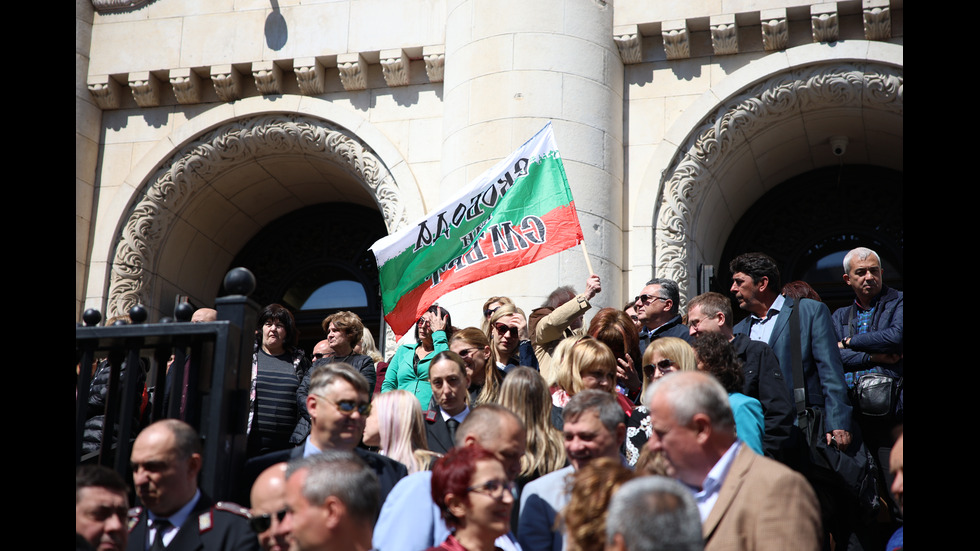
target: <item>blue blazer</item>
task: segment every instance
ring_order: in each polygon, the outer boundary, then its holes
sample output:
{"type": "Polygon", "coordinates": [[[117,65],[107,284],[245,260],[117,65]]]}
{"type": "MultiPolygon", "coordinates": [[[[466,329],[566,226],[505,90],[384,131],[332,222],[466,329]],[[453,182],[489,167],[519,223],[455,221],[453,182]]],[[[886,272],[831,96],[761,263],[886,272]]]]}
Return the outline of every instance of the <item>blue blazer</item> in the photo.
{"type": "MultiPolygon", "coordinates": [[[[794,387],[789,319],[793,309],[799,307],[801,338],[801,352],[806,392],[806,402],[808,406],[822,406],[825,412],[825,423],[824,432],[841,429],[852,431],[852,409],[848,398],[841,357],[837,342],[834,324],[829,309],[824,303],[808,299],[801,299],[798,305],[792,298],[786,297],[783,307],[777,318],[768,344],[776,355],[791,395],[794,387]]],[[[751,317],[744,319],[735,326],[734,333],[749,335],[751,324],[751,317]]]]}

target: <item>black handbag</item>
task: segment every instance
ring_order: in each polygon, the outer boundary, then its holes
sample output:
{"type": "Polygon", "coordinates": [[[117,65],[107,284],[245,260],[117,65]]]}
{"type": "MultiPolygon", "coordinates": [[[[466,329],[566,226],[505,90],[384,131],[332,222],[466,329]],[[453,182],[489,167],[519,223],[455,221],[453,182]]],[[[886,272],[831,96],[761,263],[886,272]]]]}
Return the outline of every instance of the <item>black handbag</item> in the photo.
{"type": "Polygon", "coordinates": [[[896,413],[903,384],[903,378],[898,378],[882,373],[869,373],[859,377],[851,394],[852,405],[863,415],[869,417],[887,417],[896,413]]]}

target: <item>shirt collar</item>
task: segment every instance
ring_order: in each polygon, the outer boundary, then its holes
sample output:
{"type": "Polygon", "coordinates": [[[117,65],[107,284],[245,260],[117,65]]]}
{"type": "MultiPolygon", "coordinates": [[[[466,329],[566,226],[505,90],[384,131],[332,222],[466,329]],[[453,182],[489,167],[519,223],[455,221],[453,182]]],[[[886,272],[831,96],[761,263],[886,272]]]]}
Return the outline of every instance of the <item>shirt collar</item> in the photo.
{"type": "Polygon", "coordinates": [[[779,294],[767,311],[765,317],[760,317],[754,314],[750,316],[756,321],[765,321],[773,316],[778,314],[781,310],[785,302],[785,297],[779,294]]]}
{"type": "Polygon", "coordinates": [[[160,517],[148,511],[149,518],[155,522],[159,519],[166,518],[175,529],[179,529],[187,519],[193,509],[201,498],[201,493],[200,489],[197,489],[192,499],[175,513],[167,517],[160,517]]]}

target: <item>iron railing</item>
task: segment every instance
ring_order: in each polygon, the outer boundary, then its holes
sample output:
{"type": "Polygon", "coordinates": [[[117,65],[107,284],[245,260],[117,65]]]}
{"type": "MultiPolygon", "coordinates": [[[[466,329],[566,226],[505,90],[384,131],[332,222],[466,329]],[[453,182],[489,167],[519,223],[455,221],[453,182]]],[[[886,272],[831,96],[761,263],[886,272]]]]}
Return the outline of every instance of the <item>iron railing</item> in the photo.
{"type": "Polygon", "coordinates": [[[216,500],[236,498],[239,492],[234,486],[245,462],[246,434],[254,336],[259,306],[247,296],[255,289],[255,277],[245,268],[235,268],[225,276],[225,287],[231,294],[216,300],[217,322],[189,323],[194,308],[186,303],[177,306],[173,320],[165,318],[156,323],[146,323],[146,310],[138,305],[128,312],[133,323],[100,327],[101,313],[88,309],[83,315],[85,326],[76,328],[76,363],[77,367],[75,465],[94,462],[114,468],[126,480],[132,480],[129,463],[132,441],[142,426],[162,418],[179,418],[192,425],[202,437],[203,455],[200,488],[216,500]],[[100,449],[83,455],[83,443],[86,420],[93,414],[88,405],[92,373],[101,357],[107,362],[109,372],[100,449]],[[140,384],[140,373],[145,373],[145,385],[140,384]]]}

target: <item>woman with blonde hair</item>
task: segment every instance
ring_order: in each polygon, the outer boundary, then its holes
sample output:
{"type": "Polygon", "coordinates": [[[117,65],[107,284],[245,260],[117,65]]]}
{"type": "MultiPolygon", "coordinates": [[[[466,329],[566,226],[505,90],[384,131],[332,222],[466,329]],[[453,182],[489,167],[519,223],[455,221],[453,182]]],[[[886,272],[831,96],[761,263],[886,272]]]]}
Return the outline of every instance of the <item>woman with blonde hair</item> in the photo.
{"type": "Polygon", "coordinates": [[[491,350],[494,363],[501,370],[508,372],[518,365],[522,365],[538,369],[538,361],[533,349],[529,335],[526,316],[521,309],[512,304],[505,304],[496,309],[490,319],[490,327],[487,336],[492,342],[491,350]]]}
{"type": "Polygon", "coordinates": [[[566,463],[566,459],[562,435],[553,426],[550,419],[552,407],[548,386],[540,374],[531,368],[522,366],[514,369],[503,381],[500,391],[499,403],[513,412],[524,421],[527,433],[527,442],[525,455],[521,460],[522,469],[518,479],[519,486],[536,478],[564,467],[566,463]]]}
{"type": "Polygon", "coordinates": [[[486,334],[476,327],[468,327],[454,333],[449,343],[449,348],[463,359],[466,371],[471,381],[469,389],[471,408],[483,403],[497,403],[504,374],[501,370],[495,369],[491,361],[491,344],[486,334]]]}
{"type": "Polygon", "coordinates": [[[673,371],[693,371],[697,369],[697,362],[694,350],[685,340],[675,337],[661,337],[652,341],[643,353],[643,375],[641,403],[645,404],[634,409],[634,414],[627,419],[627,431],[625,445],[625,455],[630,465],[636,465],[641,456],[641,452],[652,433],[651,421],[646,402],[648,386],[656,380],[673,371]]]}
{"type": "Polygon", "coordinates": [[[483,315],[481,328],[485,335],[490,335],[491,324],[490,319],[497,309],[506,304],[514,305],[513,301],[509,298],[504,296],[492,296],[484,304],[482,310],[483,315]]]}
{"type": "Polygon", "coordinates": [[[428,469],[431,462],[439,456],[428,450],[427,437],[420,404],[413,394],[404,390],[392,390],[378,396],[372,403],[372,410],[365,423],[363,442],[366,446],[379,447],[379,453],[402,463],[407,467],[409,474],[428,469]]]}
{"type": "Polygon", "coordinates": [[[647,347],[643,355],[643,399],[645,400],[648,387],[654,381],[673,371],[697,371],[697,362],[694,350],[688,342],[678,337],[661,337],[652,341],[647,347]]]}
{"type": "MultiPolygon", "coordinates": [[[[627,416],[631,415],[634,406],[630,401],[615,390],[616,378],[616,359],[611,349],[599,340],[588,336],[568,337],[556,347],[553,364],[555,379],[554,384],[557,388],[552,394],[552,403],[558,408],[563,409],[571,397],[584,389],[597,389],[613,393],[627,416]]],[[[556,421],[556,428],[562,429],[556,421]]]]}

